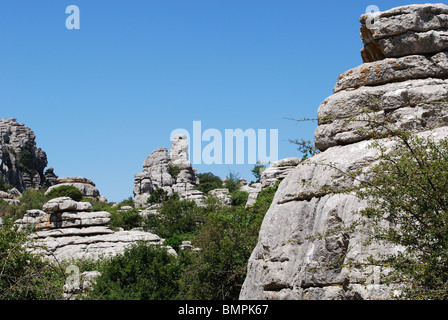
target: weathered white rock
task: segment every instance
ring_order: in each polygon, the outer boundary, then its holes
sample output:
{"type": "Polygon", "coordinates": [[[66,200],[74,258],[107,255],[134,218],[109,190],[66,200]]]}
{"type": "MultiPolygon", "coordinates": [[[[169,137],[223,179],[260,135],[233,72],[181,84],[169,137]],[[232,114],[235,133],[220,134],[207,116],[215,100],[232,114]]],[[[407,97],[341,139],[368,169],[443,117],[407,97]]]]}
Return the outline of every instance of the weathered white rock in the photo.
{"type": "Polygon", "coordinates": [[[51,181],[46,181],[44,170],[47,165],[47,157],[45,152],[36,146],[36,138],[34,132],[23,124],[17,122],[17,119],[6,119],[4,118],[0,120],[0,175],[6,184],[14,186],[17,190],[22,192],[29,189],[51,185],[51,181]]]}
{"type": "Polygon", "coordinates": [[[225,205],[231,205],[231,197],[228,189],[224,188],[219,188],[221,189],[215,189],[208,192],[208,194],[217,198],[225,205]]]}
{"type": "Polygon", "coordinates": [[[445,79],[448,75],[448,52],[441,52],[431,56],[414,55],[398,58],[389,58],[382,60],[364,64],[360,66],[345,72],[339,76],[334,89],[334,93],[344,90],[358,88],[364,86],[374,86],[388,83],[404,81],[412,79],[438,78],[445,79]]]}
{"type": "Polygon", "coordinates": [[[446,51],[448,47],[448,36],[447,29],[448,21],[447,6],[443,4],[426,4],[424,5],[415,5],[399,7],[372,15],[373,14],[361,15],[360,22],[362,23],[361,30],[361,35],[362,41],[366,44],[361,52],[364,62],[371,62],[387,58],[396,57],[394,58],[410,55],[423,55],[446,51]]]}
{"type": "Polygon", "coordinates": [[[360,17],[360,21],[362,25],[361,39],[364,44],[368,44],[375,40],[398,35],[411,31],[418,32],[424,32],[432,30],[448,29],[448,6],[444,4],[440,3],[438,4],[419,4],[396,7],[389,10],[373,14],[365,14],[360,17]],[[367,21],[375,16],[373,23],[367,21]]]}
{"type": "Polygon", "coordinates": [[[147,200],[154,191],[160,188],[168,192],[168,196],[174,193],[182,194],[188,192],[198,185],[199,181],[197,171],[192,167],[188,157],[188,144],[185,135],[178,135],[174,137],[169,153],[166,148],[159,148],[152,152],[144,162],[142,173],[134,175],[134,200],[137,207],[148,206],[147,200]]]}
{"type": "Polygon", "coordinates": [[[265,169],[262,173],[260,179],[261,188],[263,189],[267,187],[273,186],[277,181],[277,180],[281,180],[285,178],[300,162],[300,158],[289,157],[291,158],[282,159],[272,163],[269,168],[265,169]]]}
{"type": "Polygon", "coordinates": [[[392,124],[391,129],[409,129],[416,132],[425,130],[429,127],[438,127],[446,125],[448,121],[447,99],[448,95],[448,80],[430,79],[413,80],[368,87],[361,87],[352,91],[340,91],[324,100],[318,110],[319,125],[315,132],[314,138],[316,147],[322,151],[330,147],[338,145],[344,145],[368,139],[370,135],[363,129],[369,129],[379,128],[386,120],[392,124]]]}
{"type": "MultiPolygon", "coordinates": [[[[445,73],[447,68],[445,49],[448,45],[447,22],[448,5],[424,5],[400,7],[381,13],[372,30],[361,29],[364,43],[363,57],[365,62],[385,60],[366,64],[345,73],[339,78],[334,94],[322,103],[318,111],[319,125],[315,133],[315,144],[322,152],[296,166],[280,184],[271,206],[266,214],[260,231],[258,243],[249,260],[247,276],[240,295],[240,299],[292,299],[315,300],[346,299],[390,299],[399,288],[385,282],[384,277],[392,270],[367,264],[367,257],[398,252],[401,248],[376,244],[366,244],[369,235],[360,228],[349,231],[348,227],[361,218],[359,211],[368,204],[347,191],[369,177],[369,167],[378,160],[378,151],[370,147],[372,135],[364,129],[376,130],[378,134],[390,133],[379,128],[387,122],[393,130],[405,129],[419,136],[432,136],[436,140],[448,137],[448,84],[445,73]],[[345,173],[361,169],[358,179],[350,179],[345,173]]],[[[393,152],[394,140],[390,138],[379,140],[389,152],[393,152]]],[[[361,22],[366,24],[365,18],[361,17],[361,22]]]]}
{"type": "MultiPolygon", "coordinates": [[[[370,255],[396,253],[400,249],[376,244],[365,245],[368,235],[358,231],[349,234],[345,229],[360,218],[359,211],[367,204],[351,194],[335,194],[330,192],[331,188],[344,190],[355,184],[356,180],[348,179],[340,172],[348,172],[366,167],[378,159],[378,150],[367,147],[371,142],[364,141],[350,145],[333,147],[300,164],[282,182],[266,215],[261,228],[258,243],[249,260],[247,277],[241,292],[240,299],[344,299],[356,298],[373,299],[388,299],[393,290],[384,281],[381,275],[389,270],[360,267],[370,255]],[[324,239],[312,239],[320,234],[328,234],[324,239]],[[349,262],[361,265],[355,268],[348,268],[349,262]],[[373,287],[366,279],[374,281],[373,287]],[[329,230],[340,230],[335,232],[328,233],[329,230]]],[[[448,126],[419,134],[421,136],[431,135],[436,139],[448,137],[448,126]]],[[[391,149],[394,142],[390,139],[382,142],[391,149]]]]}
{"type": "Polygon", "coordinates": [[[69,211],[91,211],[93,208],[92,204],[88,202],[77,202],[73,200],[69,197],[59,197],[61,198],[56,198],[49,201],[43,206],[43,210],[48,213],[62,212],[69,211]]]}
{"type": "MultiPolygon", "coordinates": [[[[29,210],[22,219],[15,222],[22,229],[27,226],[33,226],[35,231],[30,236],[38,241],[42,245],[35,251],[50,259],[62,260],[73,259],[97,259],[121,253],[130,245],[138,241],[144,241],[156,245],[162,245],[164,240],[154,234],[137,230],[114,232],[109,226],[111,214],[107,212],[90,212],[92,208],[91,203],[77,202],[66,197],[49,200],[44,206],[44,210],[29,210]]],[[[169,253],[177,255],[171,247],[166,247],[169,253]]]]}

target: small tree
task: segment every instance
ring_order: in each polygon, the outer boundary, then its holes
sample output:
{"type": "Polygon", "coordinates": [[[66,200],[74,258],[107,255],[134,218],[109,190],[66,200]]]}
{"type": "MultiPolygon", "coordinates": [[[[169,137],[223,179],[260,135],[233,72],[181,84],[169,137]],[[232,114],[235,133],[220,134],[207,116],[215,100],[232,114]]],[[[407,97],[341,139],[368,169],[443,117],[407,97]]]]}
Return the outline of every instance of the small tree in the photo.
{"type": "Polygon", "coordinates": [[[362,183],[360,188],[356,191],[358,196],[362,199],[368,200],[370,204],[362,213],[368,220],[373,228],[372,241],[386,242],[403,248],[399,253],[370,258],[373,263],[392,267],[394,271],[391,275],[391,279],[398,281],[405,286],[403,297],[411,299],[448,299],[448,139],[443,139],[437,142],[431,138],[420,138],[409,133],[402,133],[397,136],[397,144],[391,152],[379,142],[374,142],[371,146],[380,150],[380,162],[372,167],[370,178],[362,183]]]}
{"type": "Polygon", "coordinates": [[[232,172],[230,172],[228,176],[226,178],[224,185],[229,191],[231,193],[238,190],[241,186],[240,181],[239,174],[232,172]]]}
{"type": "Polygon", "coordinates": [[[257,164],[255,164],[253,169],[251,171],[254,176],[255,176],[256,180],[256,182],[259,182],[262,174],[265,169],[266,169],[266,165],[262,164],[261,162],[257,162],[257,164]]]}
{"type": "Polygon", "coordinates": [[[159,204],[165,201],[169,198],[168,196],[168,192],[162,189],[163,188],[159,188],[155,190],[154,191],[150,196],[147,201],[148,203],[153,204],[159,204]]]}
{"type": "Polygon", "coordinates": [[[28,237],[30,233],[25,230],[19,231],[17,226],[14,225],[11,220],[5,219],[0,227],[0,300],[48,300],[59,299],[62,293],[62,288],[65,278],[64,271],[54,265],[44,261],[39,255],[32,253],[29,249],[33,248],[34,242],[28,237]]]}
{"type": "Polygon", "coordinates": [[[183,266],[182,259],[177,259],[168,253],[166,249],[143,242],[139,242],[124,250],[122,254],[117,255],[105,262],[100,271],[101,275],[96,280],[96,284],[93,290],[88,294],[88,299],[117,300],[167,300],[176,299],[179,289],[178,280],[182,274],[183,266]]]}
{"type": "Polygon", "coordinates": [[[200,173],[198,176],[199,180],[199,184],[196,188],[196,189],[205,193],[207,193],[212,190],[222,188],[222,182],[221,178],[217,176],[210,172],[206,172],[208,173],[200,173]]]}

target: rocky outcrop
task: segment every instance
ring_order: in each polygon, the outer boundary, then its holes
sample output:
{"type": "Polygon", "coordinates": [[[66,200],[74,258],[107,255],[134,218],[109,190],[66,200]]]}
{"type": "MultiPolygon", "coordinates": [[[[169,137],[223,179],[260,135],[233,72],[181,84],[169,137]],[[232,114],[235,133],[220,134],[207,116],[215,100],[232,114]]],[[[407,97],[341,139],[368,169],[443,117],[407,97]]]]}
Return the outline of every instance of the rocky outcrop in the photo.
{"type": "Polygon", "coordinates": [[[97,200],[101,197],[100,193],[95,184],[89,179],[81,177],[64,177],[56,180],[56,184],[48,188],[45,194],[47,194],[56,188],[63,186],[73,186],[80,190],[84,197],[97,200]]]}
{"type": "Polygon", "coordinates": [[[246,206],[250,206],[255,203],[261,191],[266,188],[272,186],[279,180],[283,180],[300,162],[299,158],[290,157],[273,162],[272,164],[261,173],[260,180],[259,182],[248,185],[241,186],[241,190],[249,193],[248,200],[246,206]]]}
{"type": "Polygon", "coordinates": [[[160,188],[168,192],[168,196],[177,193],[182,197],[182,194],[191,190],[199,184],[197,172],[192,166],[188,159],[188,147],[186,135],[178,135],[174,137],[169,153],[166,148],[159,148],[151,153],[144,162],[142,173],[136,174],[134,178],[134,197],[135,203],[139,206],[147,206],[147,200],[154,191],[160,188]]]}
{"type": "Polygon", "coordinates": [[[13,188],[7,191],[0,191],[0,200],[2,200],[8,203],[13,205],[17,205],[21,203],[20,202],[18,199],[23,195],[15,188],[13,188]]]}
{"type": "Polygon", "coordinates": [[[433,136],[435,140],[448,137],[447,72],[445,40],[448,6],[442,5],[414,5],[397,8],[381,13],[371,28],[367,25],[365,16],[361,17],[363,42],[367,45],[363,51],[364,60],[371,61],[346,72],[338,78],[333,94],[322,103],[318,111],[319,125],[315,133],[315,144],[322,152],[296,166],[281,183],[261,227],[258,243],[249,260],[247,276],[240,295],[240,299],[301,299],[308,300],[349,299],[389,299],[397,288],[385,283],[382,277],[391,270],[368,264],[366,258],[371,255],[397,252],[400,248],[374,244],[366,245],[368,235],[358,230],[353,231],[348,228],[360,217],[359,211],[367,205],[350,192],[334,192],[347,190],[359,182],[342,173],[362,169],[363,175],[367,174],[369,166],[378,160],[378,150],[370,148],[373,129],[376,137],[391,150],[395,141],[383,135],[383,125],[387,123],[390,128],[411,130],[420,136],[433,136]]]}
{"type": "MultiPolygon", "coordinates": [[[[138,241],[144,241],[157,245],[162,245],[164,240],[154,234],[137,230],[125,231],[114,231],[108,227],[111,215],[107,212],[92,212],[92,204],[85,202],[77,202],[67,197],[63,197],[51,200],[44,205],[42,210],[29,210],[22,219],[14,222],[21,227],[32,226],[36,231],[30,236],[39,242],[38,251],[49,259],[55,259],[59,261],[74,259],[96,259],[111,256],[123,252],[126,247],[138,241]]],[[[176,255],[175,251],[171,248],[167,247],[170,253],[176,255]]]]}
{"type": "Polygon", "coordinates": [[[362,23],[361,30],[361,39],[365,45],[361,53],[364,62],[371,62],[387,58],[396,58],[411,55],[429,55],[448,50],[448,7],[444,4],[422,4],[399,7],[375,15],[367,14],[361,16],[360,21],[362,23]]]}
{"type": "Polygon", "coordinates": [[[3,119],[0,120],[0,175],[6,184],[14,186],[21,192],[29,189],[42,187],[51,184],[51,179],[47,181],[44,170],[47,165],[47,157],[44,151],[36,146],[35,135],[32,130],[20,123],[15,119],[3,119]]]}

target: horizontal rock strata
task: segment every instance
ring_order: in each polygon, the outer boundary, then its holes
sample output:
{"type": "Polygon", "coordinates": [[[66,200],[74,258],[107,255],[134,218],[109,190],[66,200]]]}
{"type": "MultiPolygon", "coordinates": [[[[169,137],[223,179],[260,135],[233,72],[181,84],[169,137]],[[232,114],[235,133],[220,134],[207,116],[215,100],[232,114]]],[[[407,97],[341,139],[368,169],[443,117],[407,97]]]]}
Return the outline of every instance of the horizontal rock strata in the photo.
{"type": "MultiPolygon", "coordinates": [[[[67,197],[52,199],[44,205],[43,210],[29,210],[23,218],[14,222],[22,228],[29,226],[34,228],[31,238],[38,240],[39,246],[38,252],[50,259],[55,259],[59,261],[74,259],[95,259],[112,256],[122,252],[130,245],[139,241],[144,241],[156,245],[162,245],[164,240],[154,234],[137,230],[125,231],[114,231],[108,227],[111,215],[107,212],[92,212],[92,204],[84,202],[77,202],[67,197]]],[[[167,247],[168,252],[177,255],[171,247],[167,247]]]]}
{"type": "Polygon", "coordinates": [[[365,64],[346,72],[339,77],[334,90],[334,94],[323,101],[318,110],[318,126],[314,135],[316,147],[322,152],[297,165],[281,183],[261,227],[258,243],[249,260],[247,276],[239,298],[253,300],[266,299],[328,300],[339,299],[391,299],[398,288],[384,282],[384,276],[391,271],[383,267],[367,264],[367,257],[398,252],[400,248],[375,244],[366,245],[368,235],[359,229],[349,230],[351,224],[361,218],[359,212],[368,204],[347,191],[362,180],[368,179],[370,166],[378,161],[378,150],[369,147],[374,139],[393,151],[394,141],[390,136],[401,130],[411,131],[419,136],[431,136],[436,140],[448,137],[448,89],[447,38],[448,6],[441,4],[433,5],[427,4],[400,7],[377,14],[372,25],[371,15],[361,17],[361,36],[365,46],[362,53],[365,64]],[[360,172],[358,179],[347,178],[348,172],[360,172]]]}

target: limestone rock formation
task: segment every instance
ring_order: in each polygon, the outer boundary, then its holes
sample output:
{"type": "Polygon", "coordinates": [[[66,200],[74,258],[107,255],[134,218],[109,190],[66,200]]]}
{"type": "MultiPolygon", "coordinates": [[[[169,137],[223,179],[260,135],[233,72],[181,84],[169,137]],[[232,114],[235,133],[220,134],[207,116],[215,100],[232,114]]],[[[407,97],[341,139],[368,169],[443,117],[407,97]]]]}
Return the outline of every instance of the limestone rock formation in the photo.
{"type": "MultiPolygon", "coordinates": [[[[21,227],[32,226],[37,230],[30,236],[39,241],[42,245],[38,251],[48,258],[60,261],[70,259],[96,259],[113,255],[120,253],[131,244],[141,240],[156,245],[162,245],[164,240],[154,234],[137,230],[125,231],[114,231],[108,227],[110,220],[110,212],[92,212],[92,204],[84,202],[77,202],[68,197],[62,197],[51,200],[44,205],[43,210],[29,210],[23,218],[14,222],[21,227]]],[[[168,252],[176,255],[175,251],[171,248],[167,247],[168,252]]]]}
{"type": "MultiPolygon", "coordinates": [[[[409,130],[420,136],[433,136],[435,140],[448,137],[448,90],[446,76],[448,72],[446,38],[448,6],[442,4],[434,5],[427,4],[401,7],[380,13],[369,29],[365,16],[361,16],[362,28],[362,40],[366,45],[363,51],[364,64],[346,72],[338,78],[333,94],[321,104],[318,111],[319,125],[315,133],[315,144],[322,152],[296,166],[281,183],[261,227],[258,243],[249,260],[247,276],[240,295],[240,299],[301,299],[305,300],[336,299],[389,299],[396,288],[383,282],[383,275],[389,273],[389,269],[366,264],[366,258],[371,255],[397,252],[400,248],[376,244],[366,245],[367,235],[359,231],[350,232],[345,228],[360,217],[359,211],[367,205],[351,193],[333,193],[334,188],[343,191],[358,183],[341,173],[362,169],[363,174],[367,174],[369,166],[378,160],[378,150],[369,148],[371,136],[367,127],[382,133],[381,125],[387,122],[392,128],[409,130]]],[[[381,140],[386,147],[392,148],[394,140],[383,136],[381,140]]]]}
{"type": "Polygon", "coordinates": [[[89,179],[81,177],[64,177],[56,180],[56,184],[48,188],[45,194],[47,194],[54,189],[63,186],[73,186],[80,190],[84,197],[98,200],[101,196],[99,191],[94,183],[89,179]]]}
{"type": "Polygon", "coordinates": [[[249,185],[244,185],[241,190],[249,193],[248,200],[246,206],[250,206],[255,203],[261,191],[266,188],[272,186],[279,180],[283,180],[300,162],[300,158],[289,157],[291,158],[282,159],[272,163],[270,166],[263,171],[260,177],[260,181],[256,183],[249,185]]]}
{"type": "Polygon", "coordinates": [[[361,16],[360,21],[362,23],[361,30],[361,39],[365,45],[361,53],[364,62],[370,62],[387,58],[396,58],[411,55],[430,55],[439,52],[448,51],[448,6],[444,4],[421,4],[398,7],[375,15],[366,14],[361,16]]]}
{"type": "Polygon", "coordinates": [[[16,205],[20,204],[20,202],[18,199],[23,195],[15,188],[13,188],[7,191],[0,191],[0,200],[2,200],[9,203],[9,204],[16,205]]]}
{"type": "Polygon", "coordinates": [[[15,119],[3,119],[0,120],[0,175],[6,184],[13,186],[22,192],[28,189],[41,187],[52,183],[50,178],[47,182],[44,170],[47,165],[47,157],[45,152],[36,146],[35,135],[32,130],[20,123],[15,119]]]}
{"type": "Polygon", "coordinates": [[[160,188],[168,192],[168,196],[176,192],[181,196],[195,187],[199,182],[197,172],[192,166],[188,158],[188,147],[186,135],[178,135],[174,137],[169,153],[166,148],[159,148],[151,153],[144,162],[142,173],[136,174],[134,178],[134,199],[136,204],[140,206],[147,206],[147,200],[154,191],[160,188]]]}

